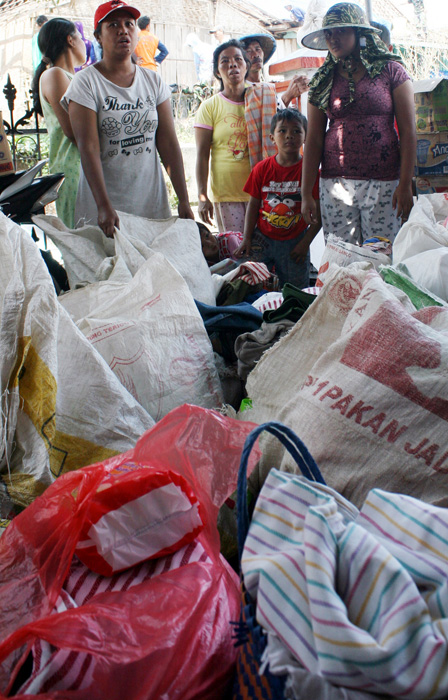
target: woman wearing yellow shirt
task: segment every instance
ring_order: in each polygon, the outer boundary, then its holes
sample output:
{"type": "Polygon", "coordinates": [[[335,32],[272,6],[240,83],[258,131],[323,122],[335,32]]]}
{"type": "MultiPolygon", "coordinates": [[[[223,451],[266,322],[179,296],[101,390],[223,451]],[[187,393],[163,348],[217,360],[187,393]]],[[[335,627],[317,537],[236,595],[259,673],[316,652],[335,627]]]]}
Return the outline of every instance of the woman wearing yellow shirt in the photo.
{"type": "Polygon", "coordinates": [[[203,222],[210,224],[214,214],[219,231],[243,231],[245,213],[249,197],[243,189],[250,172],[250,167],[245,114],[245,80],[250,64],[242,47],[237,40],[233,39],[217,47],[213,56],[213,72],[221,84],[220,92],[202,103],[197,113],[195,123],[195,131],[197,151],[196,172],[199,205],[198,212],[203,222]],[[213,205],[209,198],[207,192],[209,169],[211,177],[210,183],[213,205]]]}

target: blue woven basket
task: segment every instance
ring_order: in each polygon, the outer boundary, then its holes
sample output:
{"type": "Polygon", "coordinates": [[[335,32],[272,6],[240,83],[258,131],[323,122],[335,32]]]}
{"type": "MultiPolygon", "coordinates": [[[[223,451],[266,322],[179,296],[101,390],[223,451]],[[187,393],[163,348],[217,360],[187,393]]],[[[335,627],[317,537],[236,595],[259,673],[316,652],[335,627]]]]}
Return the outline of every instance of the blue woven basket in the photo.
{"type": "MultiPolygon", "coordinates": [[[[259,672],[262,656],[267,643],[267,635],[256,619],[256,605],[245,588],[241,574],[242,602],[240,620],[234,624],[234,635],[239,651],[233,694],[233,700],[281,700],[284,696],[284,677],[272,675],[267,668],[261,676],[259,672]]],[[[237,501],[238,547],[240,570],[241,572],[241,560],[245,541],[249,530],[249,515],[247,501],[247,466],[250,453],[260,433],[265,430],[277,437],[293,457],[304,476],[313,481],[326,484],[317,465],[304,444],[292,430],[278,422],[270,422],[258,426],[248,435],[243,448],[238,478],[237,501]]]]}

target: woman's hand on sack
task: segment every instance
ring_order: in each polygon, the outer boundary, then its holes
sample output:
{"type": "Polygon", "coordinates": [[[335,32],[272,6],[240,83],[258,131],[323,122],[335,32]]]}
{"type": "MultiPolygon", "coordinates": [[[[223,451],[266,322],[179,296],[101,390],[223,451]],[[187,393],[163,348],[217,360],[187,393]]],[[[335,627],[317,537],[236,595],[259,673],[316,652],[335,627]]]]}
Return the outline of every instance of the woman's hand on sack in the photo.
{"type": "Polygon", "coordinates": [[[318,216],[316,200],[312,196],[308,197],[308,196],[302,194],[301,211],[303,218],[307,225],[312,225],[318,223],[318,216]]]}
{"type": "Polygon", "coordinates": [[[397,218],[401,218],[402,224],[407,221],[411,210],[413,206],[413,202],[412,185],[399,183],[393,194],[392,206],[396,211],[397,218]]]}
{"type": "Polygon", "coordinates": [[[199,199],[198,208],[198,212],[199,216],[204,223],[212,225],[213,213],[213,204],[208,198],[203,195],[201,195],[199,199]]]}
{"type": "Polygon", "coordinates": [[[112,238],[114,235],[115,228],[119,228],[119,218],[117,212],[109,205],[105,205],[98,208],[98,225],[106,236],[112,238]]]}
{"type": "Polygon", "coordinates": [[[179,218],[184,219],[193,219],[194,221],[194,214],[191,208],[189,201],[185,201],[183,202],[179,201],[178,206],[178,214],[179,218]]]}

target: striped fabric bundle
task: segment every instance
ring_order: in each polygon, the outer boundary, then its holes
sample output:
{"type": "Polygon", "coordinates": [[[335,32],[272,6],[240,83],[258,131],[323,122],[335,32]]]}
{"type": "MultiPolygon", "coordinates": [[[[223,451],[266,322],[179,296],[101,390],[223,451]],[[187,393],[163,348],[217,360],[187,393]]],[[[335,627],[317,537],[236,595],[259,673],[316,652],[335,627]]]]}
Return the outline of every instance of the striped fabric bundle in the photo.
{"type": "Polygon", "coordinates": [[[272,275],[265,263],[252,261],[248,261],[239,265],[236,269],[229,272],[225,277],[225,281],[228,282],[238,280],[244,281],[248,284],[253,286],[268,280],[272,275]]]}
{"type": "Polygon", "coordinates": [[[272,119],[277,110],[275,86],[265,83],[261,83],[246,87],[245,94],[245,116],[247,128],[247,140],[250,164],[252,169],[258,162],[268,157],[275,155],[277,151],[276,146],[270,141],[270,127],[272,119]]]}
{"type": "MultiPolygon", "coordinates": [[[[142,584],[159,575],[179,568],[193,562],[209,562],[209,557],[199,540],[195,540],[173,554],[165,557],[146,561],[123,572],[109,577],[102,576],[91,571],[75,556],[72,561],[68,575],[55,607],[55,613],[60,613],[89,603],[97,596],[102,593],[125,591],[142,584]]],[[[37,639],[32,646],[33,670],[30,677],[21,688],[22,693],[30,695],[51,692],[89,689],[93,681],[95,668],[98,661],[92,654],[65,649],[56,648],[44,640],[37,639]]]]}
{"type": "Polygon", "coordinates": [[[447,697],[448,691],[448,510],[429,505],[407,496],[372,489],[360,512],[329,487],[312,484],[304,478],[273,469],[266,480],[256,505],[245,546],[242,563],[245,586],[256,600],[258,623],[279,638],[302,667],[338,686],[417,700],[447,697]]]}

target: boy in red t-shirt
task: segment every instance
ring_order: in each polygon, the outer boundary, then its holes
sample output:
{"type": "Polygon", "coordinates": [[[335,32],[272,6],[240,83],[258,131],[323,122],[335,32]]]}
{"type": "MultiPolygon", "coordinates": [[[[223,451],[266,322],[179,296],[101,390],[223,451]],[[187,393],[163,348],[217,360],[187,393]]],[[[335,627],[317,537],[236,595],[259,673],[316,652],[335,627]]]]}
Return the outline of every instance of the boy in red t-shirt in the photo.
{"type": "MultiPolygon", "coordinates": [[[[244,187],[244,191],[251,195],[245,218],[243,241],[234,254],[241,256],[245,255],[250,259],[265,263],[270,269],[275,268],[281,287],[287,282],[301,289],[309,286],[309,271],[310,263],[309,246],[321,227],[319,205],[318,209],[318,222],[307,227],[301,213],[301,195],[302,159],[300,151],[306,137],[307,119],[297,110],[288,108],[277,112],[272,119],[270,137],[277,147],[278,151],[277,155],[263,160],[254,167],[244,187]]],[[[313,190],[313,198],[319,200],[319,178],[317,178],[313,190]]]]}

